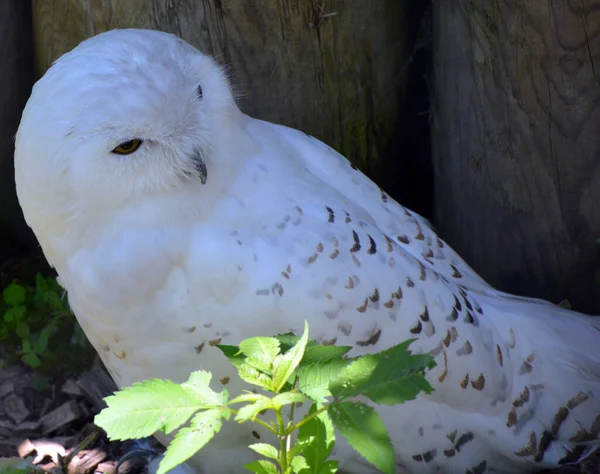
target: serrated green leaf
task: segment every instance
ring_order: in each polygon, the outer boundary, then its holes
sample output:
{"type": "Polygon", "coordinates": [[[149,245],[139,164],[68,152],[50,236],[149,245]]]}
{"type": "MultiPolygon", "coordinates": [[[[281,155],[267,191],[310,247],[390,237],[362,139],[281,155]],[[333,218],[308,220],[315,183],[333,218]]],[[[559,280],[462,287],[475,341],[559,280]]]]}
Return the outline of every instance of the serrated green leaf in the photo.
{"type": "Polygon", "coordinates": [[[158,467],[157,474],[163,474],[178,465],[184,462],[201,449],[219,432],[222,426],[222,420],[223,410],[219,409],[211,409],[198,413],[192,420],[189,427],[184,428],[179,431],[169,445],[158,467]]]}
{"type": "Polygon", "coordinates": [[[325,403],[331,394],[329,387],[332,380],[336,379],[345,368],[352,363],[352,360],[337,359],[333,359],[328,361],[319,362],[303,368],[299,370],[299,376],[298,387],[301,392],[316,402],[325,403]]]}
{"type": "Polygon", "coordinates": [[[310,401],[310,399],[304,395],[300,393],[296,392],[282,392],[271,399],[271,403],[273,407],[277,409],[289,404],[296,403],[304,403],[310,401]]]}
{"type": "Polygon", "coordinates": [[[272,363],[280,351],[279,341],[275,338],[271,337],[254,337],[243,340],[240,344],[240,350],[246,357],[246,363],[260,371],[270,373],[272,363]]]}
{"type": "Polygon", "coordinates": [[[21,305],[25,302],[26,296],[26,291],[24,287],[20,285],[14,281],[6,287],[3,291],[3,301],[8,305],[12,307],[16,307],[21,305]]]}
{"type": "Polygon", "coordinates": [[[261,411],[273,408],[271,401],[271,399],[267,398],[264,400],[260,401],[241,407],[238,411],[235,417],[235,421],[241,423],[247,421],[251,419],[254,420],[258,416],[261,411]]]}
{"type": "Polygon", "coordinates": [[[279,472],[277,466],[273,462],[265,460],[260,460],[250,463],[246,464],[242,467],[253,472],[256,474],[278,474],[279,472]]]}
{"type": "Polygon", "coordinates": [[[307,472],[306,469],[310,469],[307,460],[303,456],[299,455],[297,456],[292,457],[290,464],[293,473],[297,474],[298,473],[302,473],[307,472]]]}
{"type": "Polygon", "coordinates": [[[230,345],[216,345],[217,348],[220,349],[232,364],[234,367],[239,369],[240,366],[244,361],[246,357],[245,355],[241,353],[239,347],[230,345]]]}
{"type": "MultiPolygon", "coordinates": [[[[308,340],[308,323],[305,321],[303,334],[297,344],[295,345],[285,353],[276,357],[273,363],[273,384],[275,392],[279,392],[299,365],[303,357],[308,340]]],[[[279,348],[279,341],[276,340],[279,348]]]]}
{"type": "Polygon", "coordinates": [[[40,367],[41,365],[41,361],[37,354],[30,352],[26,352],[28,353],[23,354],[21,358],[22,361],[28,366],[34,369],[40,367]]]}
{"type": "Polygon", "coordinates": [[[364,395],[379,404],[392,405],[414,399],[420,392],[431,393],[432,388],[424,376],[425,369],[434,366],[434,359],[428,355],[414,355],[407,349],[412,340],[397,345],[385,351],[375,354],[358,357],[340,374],[338,378],[332,380],[329,386],[331,393],[338,398],[345,398],[359,395],[364,395]]]}
{"type": "Polygon", "coordinates": [[[246,392],[234,398],[228,402],[228,406],[237,403],[249,403],[260,402],[264,400],[270,400],[270,398],[262,394],[256,394],[252,392],[246,391],[246,392]]]}
{"type": "Polygon", "coordinates": [[[280,343],[280,348],[282,352],[286,352],[298,342],[301,336],[298,336],[291,332],[287,333],[281,334],[274,336],[280,343]]]}
{"type": "Polygon", "coordinates": [[[249,365],[245,362],[238,367],[238,373],[241,379],[248,383],[261,387],[269,391],[273,391],[273,384],[272,380],[270,376],[249,365]]]}
{"type": "Polygon", "coordinates": [[[211,372],[201,371],[196,371],[191,373],[187,381],[180,385],[193,396],[202,408],[209,408],[217,406],[222,406],[227,403],[228,393],[225,389],[223,391],[218,393],[211,389],[209,384],[212,377],[211,372]]]}
{"type": "Polygon", "coordinates": [[[157,431],[161,430],[168,434],[185,423],[200,407],[195,399],[180,385],[168,380],[150,379],[125,388],[121,391],[104,399],[108,406],[95,417],[94,423],[104,429],[111,440],[139,439],[150,436],[157,431]]]}
{"type": "Polygon", "coordinates": [[[394,474],[395,467],[393,447],[386,427],[376,411],[370,406],[357,402],[346,401],[329,405],[327,411],[335,427],[339,432],[360,455],[380,470],[387,474],[394,474]]]}
{"type": "Polygon", "coordinates": [[[277,449],[273,446],[265,443],[256,443],[249,445],[249,448],[261,455],[268,458],[273,459],[277,461],[279,458],[279,453],[277,449]]]}
{"type": "Polygon", "coordinates": [[[324,345],[312,344],[314,345],[307,345],[304,356],[300,366],[304,366],[312,364],[331,360],[332,359],[340,359],[349,352],[352,348],[351,346],[346,346],[324,345]]]}
{"type": "MultiPolygon", "coordinates": [[[[298,439],[297,443],[314,438],[314,442],[310,443],[303,449],[302,453],[306,459],[310,467],[301,474],[317,474],[330,455],[334,446],[335,440],[335,431],[331,420],[325,411],[300,426],[298,433],[298,439]]],[[[321,405],[314,403],[307,414],[311,415],[321,408],[321,405]]]]}

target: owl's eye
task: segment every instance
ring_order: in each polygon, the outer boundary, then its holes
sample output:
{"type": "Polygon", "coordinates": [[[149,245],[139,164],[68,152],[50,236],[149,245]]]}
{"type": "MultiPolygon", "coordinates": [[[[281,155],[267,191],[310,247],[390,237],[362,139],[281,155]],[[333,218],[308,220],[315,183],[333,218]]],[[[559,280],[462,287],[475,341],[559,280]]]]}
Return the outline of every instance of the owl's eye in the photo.
{"type": "Polygon", "coordinates": [[[144,140],[140,139],[133,139],[128,141],[127,141],[120,144],[112,150],[112,153],[123,155],[127,155],[132,153],[139,149],[144,140]]]}

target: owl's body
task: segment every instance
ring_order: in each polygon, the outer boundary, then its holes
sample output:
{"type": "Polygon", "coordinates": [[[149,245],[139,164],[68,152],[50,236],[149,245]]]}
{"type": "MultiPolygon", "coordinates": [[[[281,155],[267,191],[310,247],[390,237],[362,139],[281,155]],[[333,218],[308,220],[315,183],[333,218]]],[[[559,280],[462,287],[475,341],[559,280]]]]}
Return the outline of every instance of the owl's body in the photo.
{"type": "MultiPolygon", "coordinates": [[[[426,376],[436,391],[404,405],[379,408],[396,448],[399,472],[495,472],[518,473],[556,465],[574,451],[576,459],[600,443],[600,323],[544,302],[505,295],[491,288],[438,237],[424,219],[400,206],[332,149],[306,134],[245,116],[236,108],[226,80],[216,64],[171,35],[126,29],[96,36],[59,60],[34,89],[17,137],[16,173],[20,203],[51,264],[55,265],[78,320],[118,385],[125,386],[152,376],[184,381],[192,370],[207,369],[234,394],[245,388],[214,344],[236,344],[246,337],[301,330],[306,318],[314,339],[355,347],[353,354],[374,352],[414,337],[413,351],[434,353],[438,365],[426,376]],[[125,157],[110,152],[119,143],[136,138],[144,140],[139,150],[125,157]],[[76,85],[82,78],[76,68],[88,68],[85,87],[76,85]],[[56,101],[67,101],[72,108],[48,109],[56,101]],[[42,135],[45,145],[30,141],[34,132],[42,135]]],[[[205,473],[235,472],[253,456],[247,446],[255,441],[254,426],[225,425],[223,432],[192,461],[205,473]]],[[[341,441],[335,454],[345,472],[368,473],[370,468],[341,441]]]]}

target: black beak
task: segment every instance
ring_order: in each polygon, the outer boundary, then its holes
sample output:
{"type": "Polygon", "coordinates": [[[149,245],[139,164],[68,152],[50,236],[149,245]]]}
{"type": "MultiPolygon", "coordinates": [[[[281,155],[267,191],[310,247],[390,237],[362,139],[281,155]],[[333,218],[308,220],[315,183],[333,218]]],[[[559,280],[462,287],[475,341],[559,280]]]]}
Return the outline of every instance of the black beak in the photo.
{"type": "Polygon", "coordinates": [[[200,178],[202,184],[206,184],[207,178],[207,170],[206,165],[202,157],[202,153],[198,150],[193,154],[192,158],[195,168],[200,178]]]}

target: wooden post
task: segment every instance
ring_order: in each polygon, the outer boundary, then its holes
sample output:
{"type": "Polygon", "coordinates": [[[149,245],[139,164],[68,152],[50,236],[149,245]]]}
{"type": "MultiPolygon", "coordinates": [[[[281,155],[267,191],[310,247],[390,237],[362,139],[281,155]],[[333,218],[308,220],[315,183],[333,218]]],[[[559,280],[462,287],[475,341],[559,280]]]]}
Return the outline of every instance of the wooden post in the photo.
{"type": "MultiPolygon", "coordinates": [[[[0,264],[21,250],[36,242],[24,221],[15,193],[13,158],[14,147],[13,138],[17,130],[22,110],[28,97],[33,80],[33,70],[31,28],[31,11],[29,2],[21,0],[1,0],[0,5],[0,61],[2,73],[0,75],[0,264]]],[[[3,270],[0,265],[0,275],[3,270]]]]}
{"type": "Polygon", "coordinates": [[[434,2],[434,43],[435,97],[433,124],[436,222],[447,240],[490,282],[514,293],[543,297],[557,302],[567,297],[574,308],[600,314],[600,254],[597,240],[600,235],[600,90],[597,76],[600,72],[600,11],[588,1],[499,0],[493,1],[456,0],[434,2]]]}
{"type": "Polygon", "coordinates": [[[109,29],[131,27],[157,29],[174,33],[230,67],[242,110],[255,117],[301,129],[332,145],[389,188],[394,182],[389,166],[397,167],[400,145],[400,127],[406,88],[405,67],[410,53],[408,46],[408,0],[211,0],[125,0],[119,1],[97,0],[33,0],[38,72],[43,72],[52,61],[87,37],[109,29]]]}

